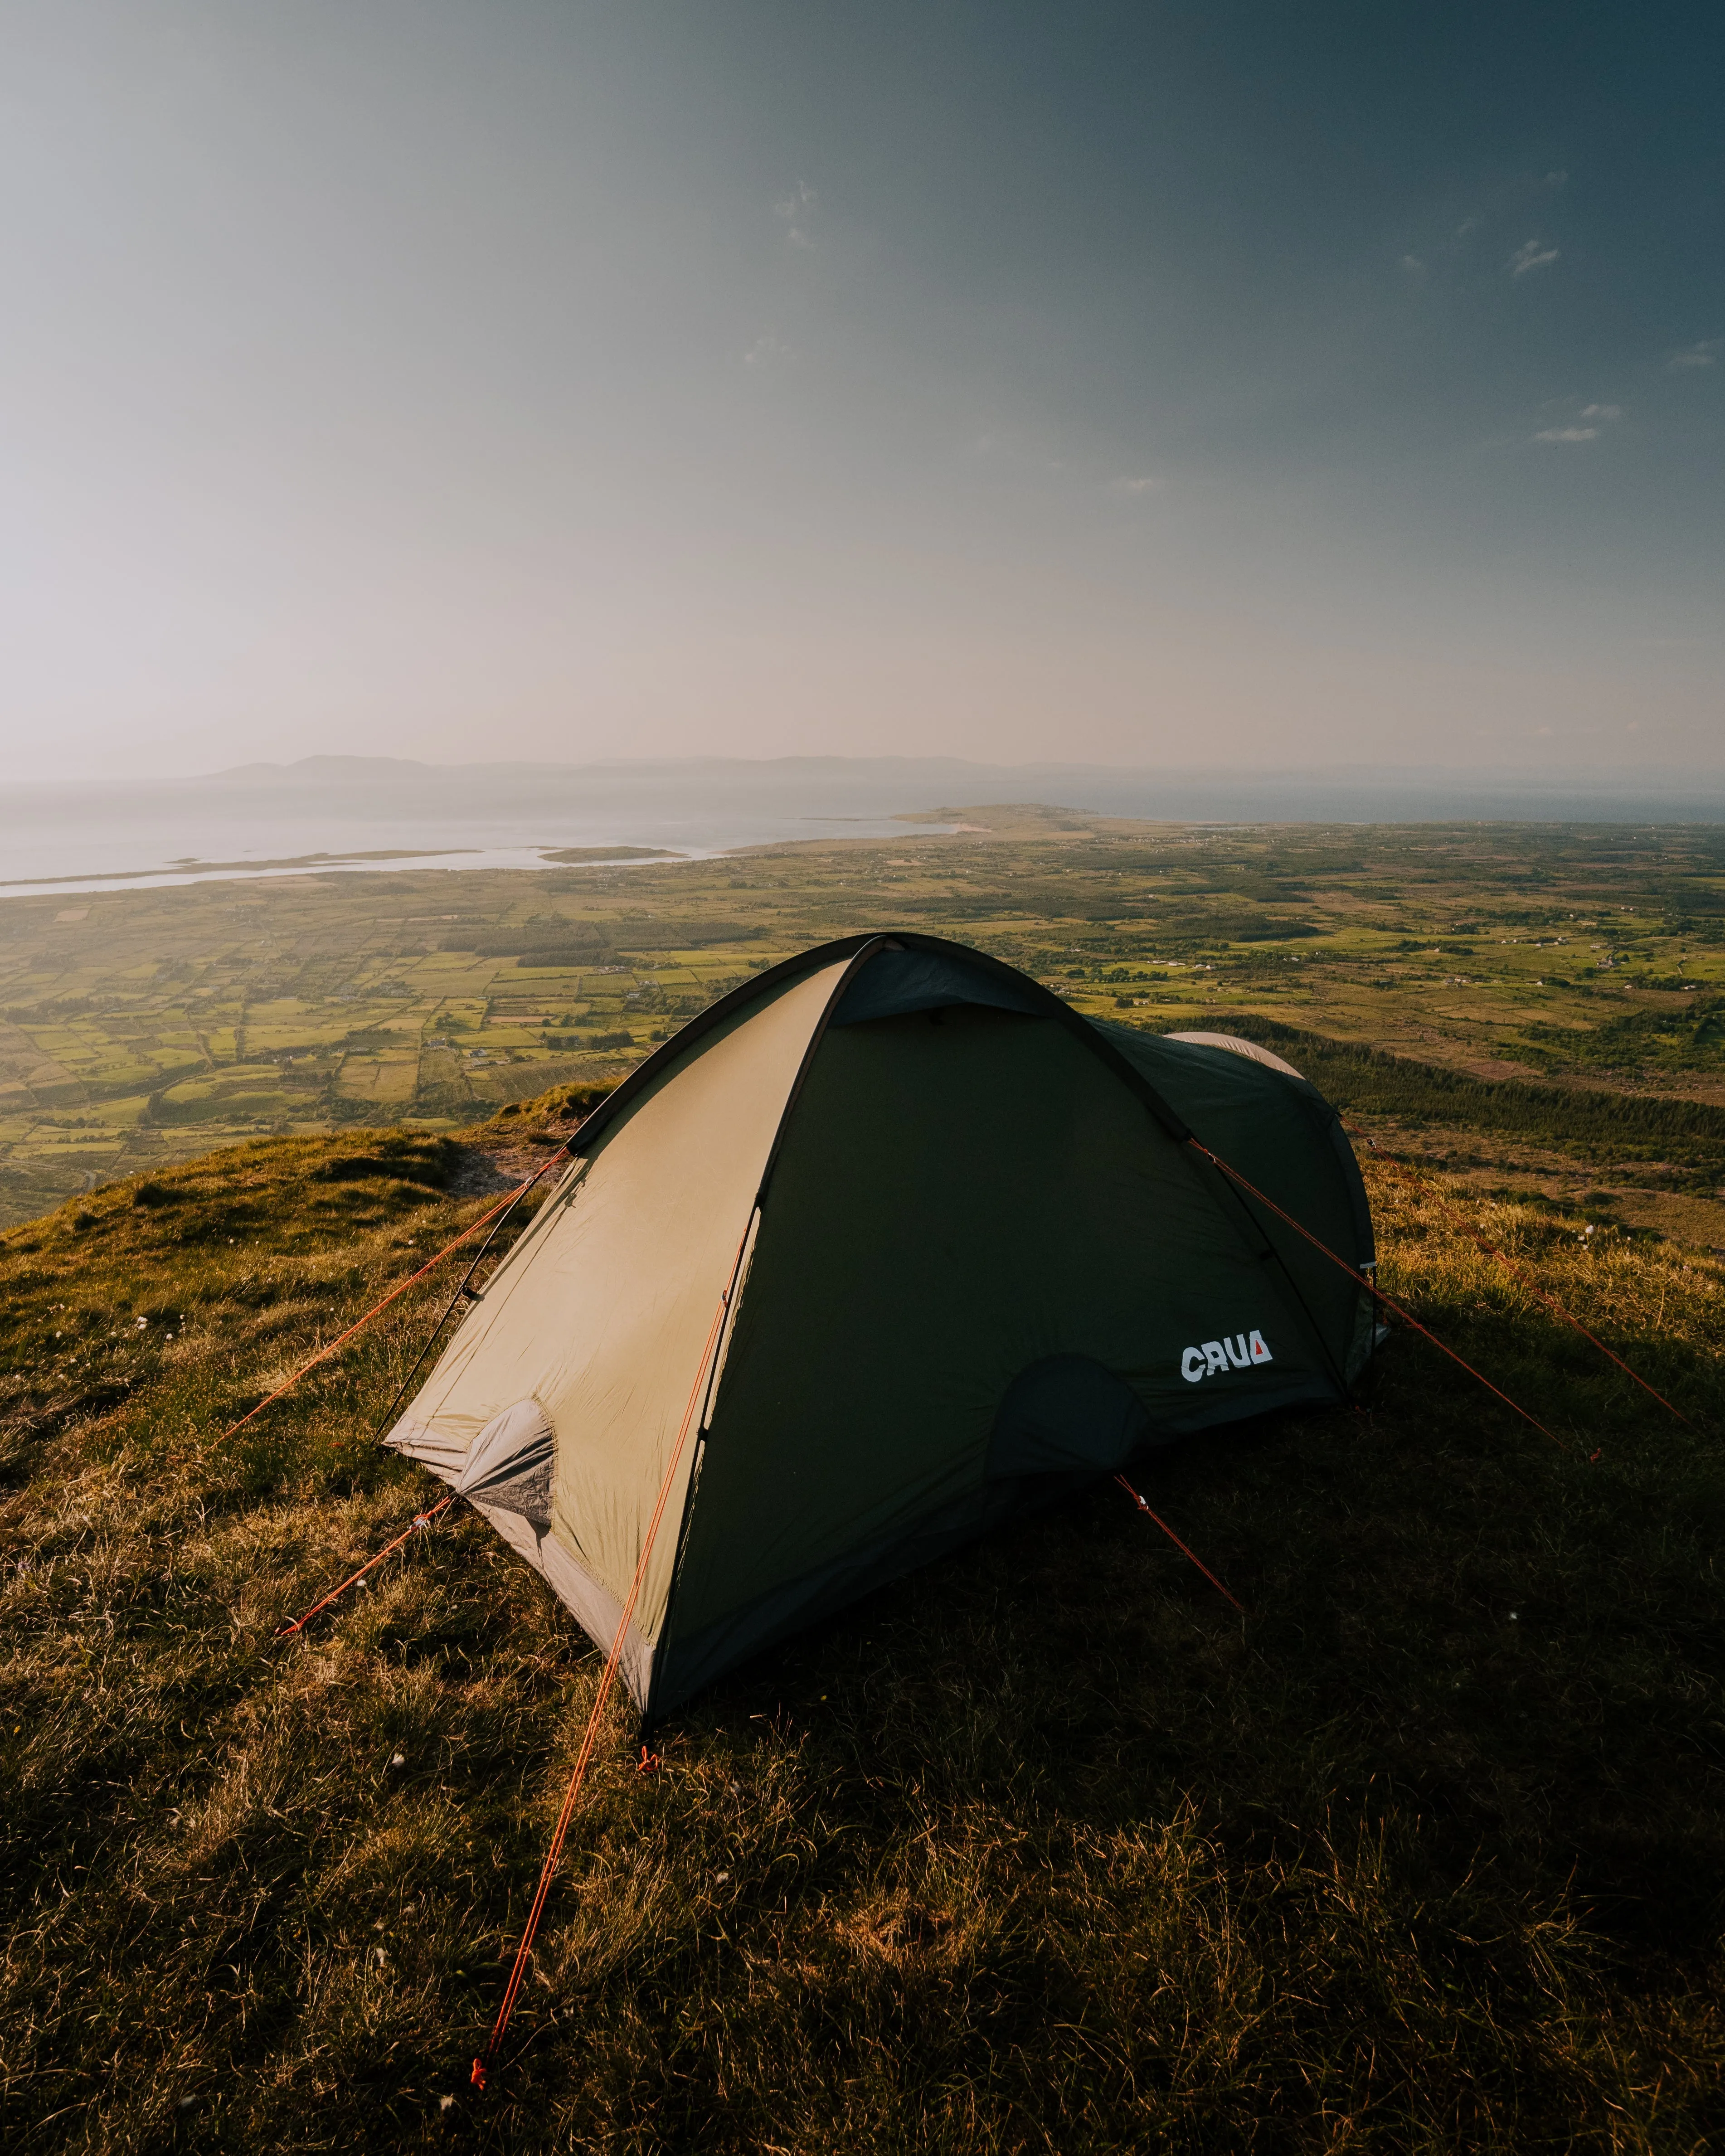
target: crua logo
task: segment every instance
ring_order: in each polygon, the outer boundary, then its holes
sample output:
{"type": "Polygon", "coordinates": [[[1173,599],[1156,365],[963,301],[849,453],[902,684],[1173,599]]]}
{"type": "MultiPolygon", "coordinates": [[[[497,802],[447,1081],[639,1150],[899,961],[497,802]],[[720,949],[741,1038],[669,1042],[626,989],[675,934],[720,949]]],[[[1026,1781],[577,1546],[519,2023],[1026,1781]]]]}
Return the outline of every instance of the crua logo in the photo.
{"type": "Polygon", "coordinates": [[[1260,1330],[1186,1348],[1181,1358],[1181,1373],[1187,1382],[1195,1383],[1209,1376],[1271,1362],[1274,1358],[1260,1330]]]}

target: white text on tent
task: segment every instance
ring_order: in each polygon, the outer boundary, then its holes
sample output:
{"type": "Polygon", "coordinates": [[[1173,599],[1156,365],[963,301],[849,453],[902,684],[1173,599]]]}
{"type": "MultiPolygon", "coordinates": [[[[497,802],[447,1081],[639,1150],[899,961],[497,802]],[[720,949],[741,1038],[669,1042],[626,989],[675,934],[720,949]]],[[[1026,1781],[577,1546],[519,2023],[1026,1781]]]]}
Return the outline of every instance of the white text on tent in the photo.
{"type": "Polygon", "coordinates": [[[1274,1360],[1260,1331],[1255,1330],[1187,1348],[1181,1357],[1181,1374],[1189,1383],[1199,1383],[1207,1377],[1274,1360]]]}

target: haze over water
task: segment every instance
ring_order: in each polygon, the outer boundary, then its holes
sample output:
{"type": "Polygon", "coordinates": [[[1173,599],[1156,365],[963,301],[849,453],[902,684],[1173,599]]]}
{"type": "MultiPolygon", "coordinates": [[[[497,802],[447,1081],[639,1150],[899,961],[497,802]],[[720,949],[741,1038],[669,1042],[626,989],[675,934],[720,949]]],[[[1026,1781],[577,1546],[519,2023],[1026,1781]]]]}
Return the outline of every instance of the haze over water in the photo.
{"type": "Polygon", "coordinates": [[[1165,773],[1084,765],[993,765],[938,758],[705,760],[593,766],[502,764],[444,767],[382,758],[324,757],[156,784],[0,785],[0,897],[194,881],[213,877],[357,869],[545,867],[550,850],[648,847],[695,856],[737,848],[826,838],[911,838],[944,825],[901,820],[993,803],[1037,803],[1090,815],[1196,822],[1574,821],[1712,821],[1725,814],[1725,786],[1677,787],[1632,773],[1597,774],[1560,786],[1543,773],[1501,773],[1471,781],[1451,773],[1348,767],[1321,772],[1165,773]],[[355,858],[388,851],[395,860],[355,858]]]}

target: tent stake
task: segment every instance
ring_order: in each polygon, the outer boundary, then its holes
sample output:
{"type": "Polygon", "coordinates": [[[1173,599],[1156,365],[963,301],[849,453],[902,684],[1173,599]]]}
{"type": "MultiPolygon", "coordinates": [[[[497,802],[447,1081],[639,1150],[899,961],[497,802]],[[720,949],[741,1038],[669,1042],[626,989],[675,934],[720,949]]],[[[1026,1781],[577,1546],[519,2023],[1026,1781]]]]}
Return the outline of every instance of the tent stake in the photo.
{"type": "Polygon", "coordinates": [[[1231,1604],[1244,1616],[1246,1613],[1244,1606],[1175,1532],[1148,1505],[1145,1499],[1122,1473],[1113,1477],[1142,1512],[1147,1516],[1231,1604]]]}
{"type": "Polygon", "coordinates": [[[337,1600],[348,1589],[362,1579],[374,1568],[413,1537],[415,1533],[429,1529],[439,1517],[457,1497],[453,1491],[435,1505],[414,1516],[408,1527],[299,1618],[278,1628],[277,1637],[286,1637],[300,1632],[313,1617],[337,1600]]]}

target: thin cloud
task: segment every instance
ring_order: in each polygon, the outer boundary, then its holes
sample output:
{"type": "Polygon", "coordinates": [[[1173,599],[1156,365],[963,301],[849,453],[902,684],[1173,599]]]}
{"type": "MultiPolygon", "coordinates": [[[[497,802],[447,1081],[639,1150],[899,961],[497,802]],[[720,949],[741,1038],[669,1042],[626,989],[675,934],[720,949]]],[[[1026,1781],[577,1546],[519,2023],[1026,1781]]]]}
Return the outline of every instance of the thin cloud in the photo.
{"type": "Polygon", "coordinates": [[[791,244],[805,249],[815,244],[808,228],[818,202],[817,193],[803,182],[798,179],[788,198],[773,204],[774,215],[785,224],[787,239],[791,244]]]}
{"type": "Polygon", "coordinates": [[[1157,488],[1160,483],[1157,477],[1147,475],[1124,475],[1115,478],[1110,484],[1110,491],[1129,496],[1137,496],[1157,488]]]}
{"type": "Polygon", "coordinates": [[[1711,367],[1717,363],[1722,348],[1725,348],[1725,339],[1715,338],[1700,341],[1676,352],[1667,363],[1673,371],[1686,371],[1711,367]]]}
{"type": "Polygon", "coordinates": [[[1425,261],[1411,253],[1404,255],[1401,259],[1401,267],[1410,274],[1422,274],[1425,268],[1425,261]]]}
{"type": "Polygon", "coordinates": [[[744,365],[757,370],[793,361],[798,356],[796,350],[769,332],[758,339],[744,355],[744,365]]]}
{"type": "Polygon", "coordinates": [[[1559,250],[1555,248],[1543,248],[1538,239],[1529,239],[1511,256],[1507,265],[1512,276],[1519,277],[1535,269],[1551,264],[1559,259],[1559,250]]]}
{"type": "Polygon", "coordinates": [[[1581,407],[1574,419],[1566,424],[1555,424],[1538,430],[1532,438],[1534,442],[1550,444],[1574,444],[1598,440],[1604,429],[1624,417],[1624,407],[1594,401],[1581,407]]]}

